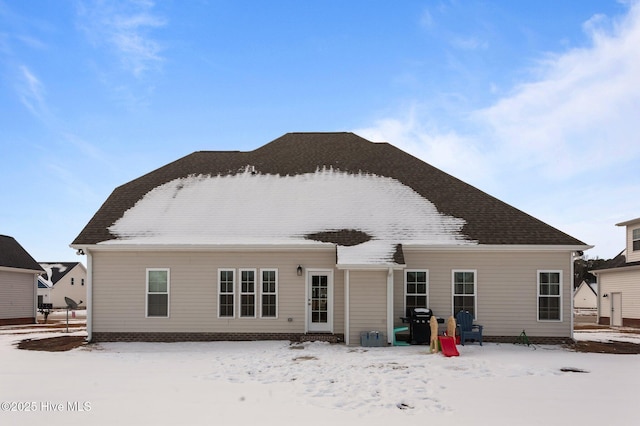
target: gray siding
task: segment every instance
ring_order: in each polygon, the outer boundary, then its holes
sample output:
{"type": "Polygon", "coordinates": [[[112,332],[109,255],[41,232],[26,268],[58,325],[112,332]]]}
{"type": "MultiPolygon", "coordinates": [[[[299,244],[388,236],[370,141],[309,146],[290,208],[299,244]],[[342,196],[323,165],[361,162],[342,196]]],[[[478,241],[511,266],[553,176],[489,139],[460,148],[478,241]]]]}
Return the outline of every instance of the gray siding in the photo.
{"type": "Polygon", "coordinates": [[[625,319],[640,319],[640,269],[626,270],[628,271],[621,270],[617,271],[613,270],[598,274],[598,290],[600,297],[600,305],[598,315],[600,317],[611,317],[611,293],[620,291],[622,300],[622,317],[625,319]],[[608,293],[608,297],[601,297],[608,293]]]}
{"type": "Polygon", "coordinates": [[[350,319],[349,342],[352,345],[360,345],[360,333],[364,331],[380,331],[384,333],[386,340],[387,336],[386,326],[387,324],[387,288],[387,271],[350,271],[349,278],[349,315],[350,319]]]}
{"type": "Polygon", "coordinates": [[[0,319],[29,318],[34,318],[35,308],[35,281],[34,274],[30,273],[24,273],[0,270],[0,319]]]}
{"type": "Polygon", "coordinates": [[[64,297],[68,297],[80,304],[80,307],[85,307],[87,298],[86,295],[86,271],[82,265],[78,264],[59,281],[55,285],[50,294],[51,298],[50,301],[54,306],[54,308],[66,308],[67,305],[64,297]],[[71,285],[71,278],[74,278],[74,285],[71,285]],[[85,279],[85,286],[82,285],[82,279],[85,279]]]}
{"type": "MultiPolygon", "coordinates": [[[[335,269],[335,250],[298,250],[294,251],[212,252],[131,252],[93,251],[93,332],[100,332],[301,333],[306,332],[306,274],[297,277],[296,268],[300,263],[305,269],[324,269],[333,271],[333,333],[344,333],[345,310],[344,271],[335,269]],[[218,318],[218,281],[217,272],[219,268],[278,268],[278,318],[218,318]],[[170,316],[166,318],[145,318],[146,299],[145,284],[146,268],[170,268],[170,316]]],[[[485,325],[485,336],[518,336],[523,329],[532,337],[571,337],[571,252],[495,252],[455,251],[441,252],[421,251],[405,247],[405,258],[408,269],[425,269],[429,271],[429,306],[437,317],[448,318],[452,313],[452,269],[472,269],[477,271],[477,310],[478,322],[485,325]],[[537,320],[537,270],[562,270],[563,321],[547,322],[537,320]]],[[[350,317],[349,339],[351,344],[359,344],[360,331],[386,331],[387,271],[350,271],[349,313],[350,317]]],[[[394,321],[396,326],[401,325],[400,317],[404,316],[404,273],[397,270],[394,274],[394,321]]]]}
{"type": "Polygon", "coordinates": [[[640,228],[640,223],[636,223],[626,227],[626,261],[631,262],[640,261],[640,251],[633,251],[633,230],[640,228]]]}
{"type": "MultiPolygon", "coordinates": [[[[452,269],[472,269],[477,271],[477,323],[484,325],[484,334],[488,336],[518,336],[524,329],[529,336],[562,337],[571,337],[571,299],[572,295],[571,282],[571,252],[473,252],[461,251],[439,252],[422,252],[405,247],[404,253],[408,269],[429,269],[429,306],[437,317],[447,318],[453,314],[452,289],[452,269]],[[562,270],[562,322],[537,321],[537,270],[562,270]]],[[[404,316],[404,278],[402,273],[395,273],[394,318],[396,325],[400,324],[399,317],[404,316]]]]}
{"type": "MultiPolygon", "coordinates": [[[[238,332],[257,333],[282,332],[301,333],[305,331],[305,274],[297,276],[296,269],[299,264],[307,268],[318,268],[333,269],[335,265],[335,250],[314,251],[300,250],[287,252],[266,251],[260,252],[93,252],[93,332],[238,332]],[[278,268],[278,317],[272,318],[218,318],[218,268],[278,268]],[[170,268],[170,316],[166,318],[145,318],[146,294],[146,268],[170,268]]],[[[339,333],[344,331],[344,295],[342,274],[334,273],[334,332],[339,333]]]]}

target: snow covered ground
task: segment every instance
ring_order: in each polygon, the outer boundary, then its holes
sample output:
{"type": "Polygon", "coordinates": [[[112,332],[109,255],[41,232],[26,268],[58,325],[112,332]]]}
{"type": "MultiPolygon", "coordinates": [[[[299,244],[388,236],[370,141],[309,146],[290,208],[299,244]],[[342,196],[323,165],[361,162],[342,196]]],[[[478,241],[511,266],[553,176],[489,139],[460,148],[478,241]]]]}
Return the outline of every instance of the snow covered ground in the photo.
{"type": "MultiPolygon", "coordinates": [[[[65,335],[64,329],[52,333],[3,326],[0,330],[0,425],[46,424],[51,425],[101,424],[318,425],[462,425],[567,425],[633,424],[637,420],[636,391],[640,378],[640,355],[575,353],[557,346],[527,346],[509,344],[459,345],[460,356],[451,358],[428,353],[428,347],[420,346],[379,348],[365,348],[317,343],[294,345],[281,341],[257,342],[159,343],[107,343],[85,347],[66,352],[42,352],[19,350],[12,345],[21,339],[65,335]],[[562,372],[562,368],[578,369],[586,372],[562,372]]],[[[640,342],[640,336],[599,330],[577,333],[579,339],[622,339],[640,342]]],[[[82,330],[70,334],[83,335],[82,330]]]]}

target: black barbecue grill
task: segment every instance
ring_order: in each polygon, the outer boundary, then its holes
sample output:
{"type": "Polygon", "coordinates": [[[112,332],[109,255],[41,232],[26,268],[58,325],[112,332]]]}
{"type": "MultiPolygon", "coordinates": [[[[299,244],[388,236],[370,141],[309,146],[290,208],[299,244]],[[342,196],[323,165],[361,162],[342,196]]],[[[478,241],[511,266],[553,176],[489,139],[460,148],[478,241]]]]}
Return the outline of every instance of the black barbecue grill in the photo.
{"type": "Polygon", "coordinates": [[[410,344],[430,344],[431,333],[430,320],[433,315],[431,309],[425,308],[412,308],[409,313],[410,313],[409,321],[410,325],[410,344]]]}

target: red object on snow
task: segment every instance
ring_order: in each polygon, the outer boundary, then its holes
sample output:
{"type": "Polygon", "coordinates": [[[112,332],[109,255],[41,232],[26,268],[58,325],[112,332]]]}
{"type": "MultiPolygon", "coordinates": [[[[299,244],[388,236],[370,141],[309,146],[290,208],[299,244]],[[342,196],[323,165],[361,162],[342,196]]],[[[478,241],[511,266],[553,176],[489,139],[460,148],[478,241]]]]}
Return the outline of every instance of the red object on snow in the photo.
{"type": "Polygon", "coordinates": [[[459,353],[457,349],[455,341],[453,337],[445,336],[438,336],[439,341],[441,350],[443,354],[448,357],[455,356],[459,356],[459,353]]]}
{"type": "MultiPolygon", "coordinates": [[[[455,337],[455,341],[456,345],[460,345],[461,343],[461,337],[460,335],[456,335],[455,337]]],[[[447,332],[445,330],[444,335],[444,336],[448,336],[447,332]]],[[[450,337],[452,337],[451,335],[450,337]]]]}

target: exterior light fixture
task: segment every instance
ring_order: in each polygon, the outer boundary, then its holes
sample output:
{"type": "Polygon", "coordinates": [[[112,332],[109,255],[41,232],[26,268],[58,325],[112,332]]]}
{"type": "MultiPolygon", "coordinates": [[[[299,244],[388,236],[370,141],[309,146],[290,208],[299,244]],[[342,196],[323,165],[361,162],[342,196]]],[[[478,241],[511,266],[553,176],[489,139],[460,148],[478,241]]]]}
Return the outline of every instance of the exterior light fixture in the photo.
{"type": "Polygon", "coordinates": [[[298,265],[296,271],[298,276],[302,276],[303,269],[301,265],[298,265]]]}

